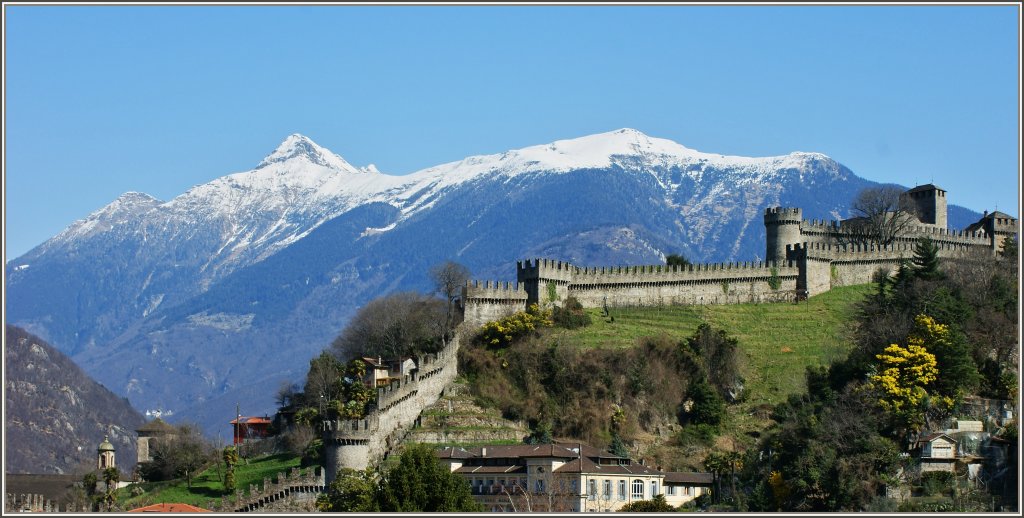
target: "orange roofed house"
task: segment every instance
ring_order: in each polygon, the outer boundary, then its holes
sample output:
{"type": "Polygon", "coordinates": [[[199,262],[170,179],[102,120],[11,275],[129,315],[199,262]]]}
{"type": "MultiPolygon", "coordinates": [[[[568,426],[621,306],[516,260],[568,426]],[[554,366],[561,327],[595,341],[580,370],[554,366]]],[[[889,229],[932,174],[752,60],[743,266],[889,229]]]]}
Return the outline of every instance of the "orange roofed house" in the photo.
{"type": "Polygon", "coordinates": [[[260,439],[269,436],[269,428],[272,421],[268,416],[260,417],[255,416],[251,417],[241,416],[230,422],[233,427],[233,444],[237,445],[251,440],[260,439]]]}

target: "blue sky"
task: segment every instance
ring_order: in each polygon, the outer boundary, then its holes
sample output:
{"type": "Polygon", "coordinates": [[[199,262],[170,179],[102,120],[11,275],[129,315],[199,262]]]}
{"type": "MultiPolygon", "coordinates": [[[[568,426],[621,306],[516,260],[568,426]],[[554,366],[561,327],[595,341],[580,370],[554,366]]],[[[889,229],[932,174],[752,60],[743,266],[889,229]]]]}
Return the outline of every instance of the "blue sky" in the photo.
{"type": "Polygon", "coordinates": [[[373,162],[386,174],[404,174],[460,158],[629,127],[703,151],[732,155],[767,156],[799,151],[824,152],[867,179],[912,185],[931,181],[949,190],[951,204],[1019,214],[1019,6],[578,6],[574,7],[226,6],[5,6],[5,261],[20,255],[127,191],[142,191],[167,201],[193,186],[230,173],[251,169],[290,133],[301,132],[360,167],[373,162]]]}

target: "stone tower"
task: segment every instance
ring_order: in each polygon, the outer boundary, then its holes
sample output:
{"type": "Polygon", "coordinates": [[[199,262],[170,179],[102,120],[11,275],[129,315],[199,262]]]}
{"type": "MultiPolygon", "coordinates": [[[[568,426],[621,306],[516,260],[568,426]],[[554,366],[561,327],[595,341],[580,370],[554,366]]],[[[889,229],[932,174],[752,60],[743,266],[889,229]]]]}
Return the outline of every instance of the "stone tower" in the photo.
{"type": "Polygon", "coordinates": [[[765,262],[783,263],[786,259],[786,245],[794,245],[802,242],[801,235],[802,209],[798,208],[775,207],[765,209],[764,218],[766,237],[766,249],[765,262]]]}
{"type": "Polygon", "coordinates": [[[103,442],[100,443],[97,450],[98,451],[97,468],[101,470],[112,467],[116,467],[115,456],[115,448],[109,441],[107,436],[105,436],[103,442]]]}
{"type": "Polygon", "coordinates": [[[932,184],[927,184],[915,187],[905,192],[902,196],[909,200],[911,206],[922,223],[944,229],[947,228],[947,204],[946,191],[932,184]]]}
{"type": "Polygon", "coordinates": [[[517,282],[523,284],[527,295],[527,307],[532,304],[537,303],[564,301],[568,295],[568,287],[572,282],[576,268],[568,262],[557,261],[545,259],[537,259],[532,262],[528,260],[517,262],[517,282]]]}

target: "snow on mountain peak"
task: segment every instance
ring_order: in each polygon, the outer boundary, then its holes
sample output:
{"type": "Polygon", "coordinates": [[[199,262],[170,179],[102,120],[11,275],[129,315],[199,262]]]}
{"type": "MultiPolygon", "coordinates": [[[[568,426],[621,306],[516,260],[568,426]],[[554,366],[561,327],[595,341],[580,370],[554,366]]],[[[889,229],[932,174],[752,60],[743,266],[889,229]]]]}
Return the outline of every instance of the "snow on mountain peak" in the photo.
{"type": "Polygon", "coordinates": [[[130,204],[151,203],[153,202],[158,203],[162,203],[160,200],[148,194],[135,191],[129,191],[118,196],[113,203],[126,203],[130,204]]]}
{"type": "Polygon", "coordinates": [[[287,137],[275,150],[258,164],[257,169],[265,167],[271,164],[284,162],[294,159],[301,159],[314,164],[341,171],[357,171],[341,157],[327,149],[320,146],[306,136],[296,133],[287,137]]]}
{"type": "Polygon", "coordinates": [[[556,141],[546,146],[536,146],[522,150],[542,150],[546,148],[564,155],[572,155],[586,162],[607,162],[608,157],[624,155],[670,155],[675,156],[693,154],[692,150],[670,140],[651,137],[635,129],[629,128],[623,128],[614,131],[590,135],[573,139],[556,141]]]}

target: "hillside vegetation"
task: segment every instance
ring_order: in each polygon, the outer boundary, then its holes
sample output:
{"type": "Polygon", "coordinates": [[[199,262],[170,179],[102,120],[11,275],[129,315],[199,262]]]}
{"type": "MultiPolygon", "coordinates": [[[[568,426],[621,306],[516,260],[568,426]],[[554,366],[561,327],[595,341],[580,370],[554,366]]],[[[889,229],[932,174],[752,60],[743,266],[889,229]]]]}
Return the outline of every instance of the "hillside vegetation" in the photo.
{"type": "MultiPolygon", "coordinates": [[[[225,492],[223,480],[224,467],[213,464],[192,480],[191,488],[183,478],[164,482],[145,482],[131,485],[118,491],[118,506],[126,510],[158,503],[186,503],[204,508],[212,502],[219,503],[222,496],[235,496],[225,492]]],[[[235,466],[236,487],[248,493],[250,484],[261,486],[266,476],[274,480],[281,473],[287,474],[290,470],[300,466],[300,457],[285,453],[259,457],[235,466]]]]}
{"type": "MultiPolygon", "coordinates": [[[[875,288],[870,285],[838,288],[799,304],[745,304],[703,307],[613,308],[608,315],[597,309],[587,310],[593,324],[576,330],[546,328],[539,334],[496,349],[480,343],[466,345],[460,353],[460,370],[467,379],[479,404],[500,409],[506,418],[529,421],[539,436],[549,432],[556,437],[577,438],[598,446],[610,446],[618,435],[632,455],[644,457],[668,469],[699,469],[704,453],[714,445],[732,450],[750,445],[770,423],[770,406],[785,400],[789,394],[804,392],[806,367],[827,364],[846,355],[852,347],[851,331],[846,323],[852,321],[856,303],[875,288]],[[732,361],[739,376],[727,414],[714,434],[705,430],[696,435],[678,424],[694,420],[686,408],[691,385],[727,366],[710,366],[680,345],[695,334],[702,322],[734,339],[739,350],[732,361]]],[[[719,392],[728,398],[727,381],[718,382],[719,392]]]]}

